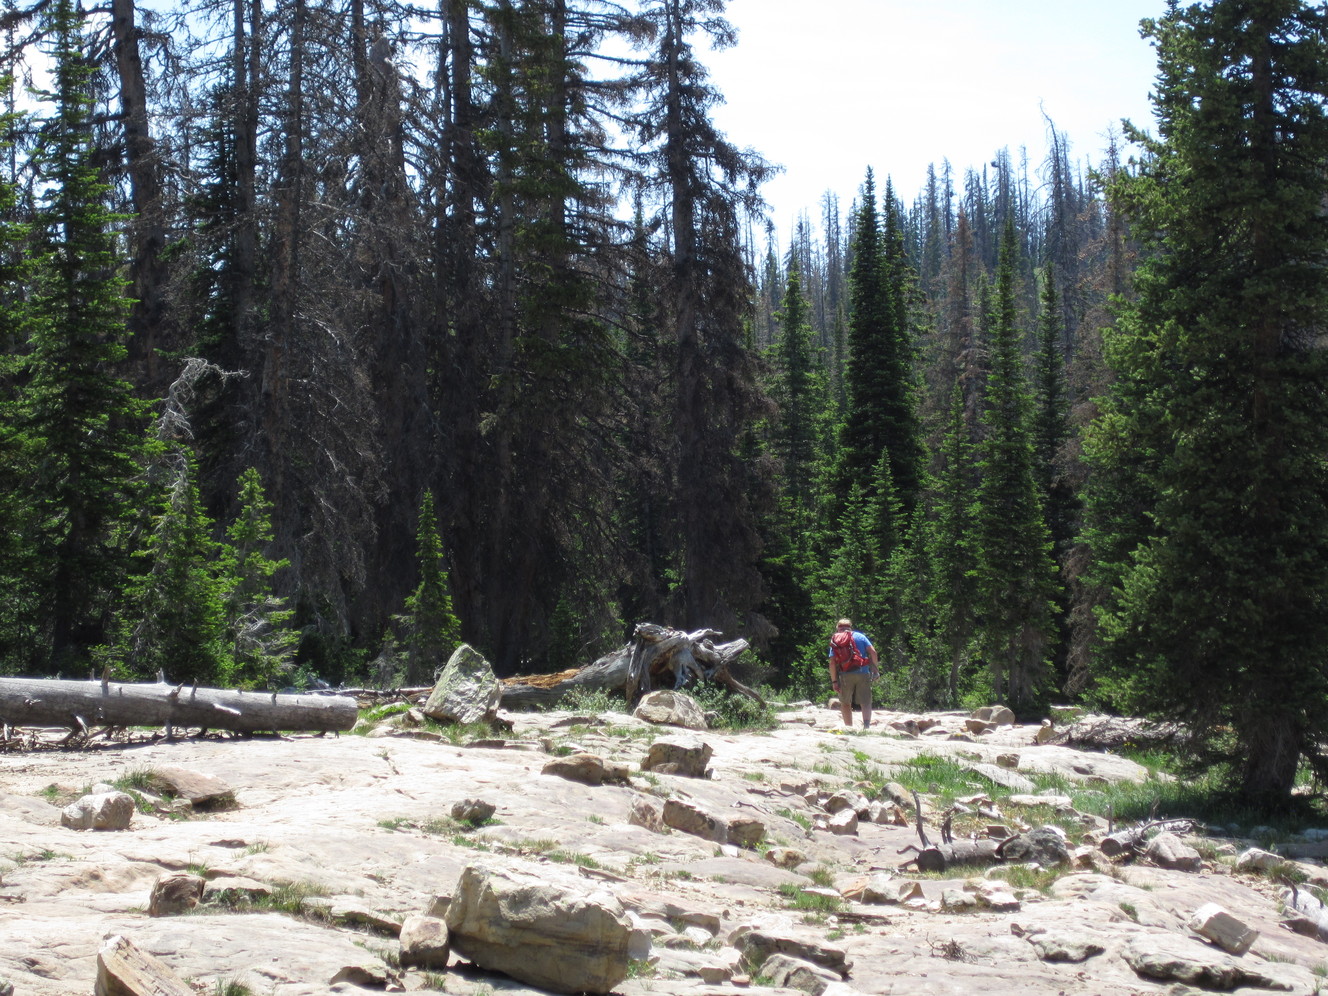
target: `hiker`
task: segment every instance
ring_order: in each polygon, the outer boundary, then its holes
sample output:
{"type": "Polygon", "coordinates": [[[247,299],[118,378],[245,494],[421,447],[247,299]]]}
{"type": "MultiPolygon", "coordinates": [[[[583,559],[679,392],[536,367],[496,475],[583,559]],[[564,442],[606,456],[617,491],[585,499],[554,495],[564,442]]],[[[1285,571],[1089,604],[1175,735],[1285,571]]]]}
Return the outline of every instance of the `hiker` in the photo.
{"type": "Polygon", "coordinates": [[[878,654],[866,635],[853,629],[851,621],[845,618],[838,621],[835,634],[831,637],[829,653],[829,669],[832,687],[838,693],[843,723],[846,728],[852,728],[853,705],[855,698],[861,710],[864,730],[870,727],[872,703],[872,681],[879,675],[878,654]]]}

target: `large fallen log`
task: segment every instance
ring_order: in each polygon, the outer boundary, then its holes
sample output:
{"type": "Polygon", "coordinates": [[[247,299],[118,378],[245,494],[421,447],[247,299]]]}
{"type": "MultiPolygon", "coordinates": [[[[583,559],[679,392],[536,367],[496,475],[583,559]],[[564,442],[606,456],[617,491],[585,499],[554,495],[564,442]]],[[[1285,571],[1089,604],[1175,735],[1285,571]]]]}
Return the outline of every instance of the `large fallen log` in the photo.
{"type": "Polygon", "coordinates": [[[151,684],[125,684],[107,681],[74,681],[47,679],[0,678],[0,722],[7,727],[62,727],[87,734],[94,727],[164,726],[168,730],[192,728],[241,732],[280,731],[326,732],[351,730],[359,713],[355,699],[342,696],[287,694],[151,684]]]}
{"type": "Polygon", "coordinates": [[[599,690],[621,694],[625,688],[631,655],[630,644],[578,670],[549,676],[528,676],[503,679],[500,705],[506,709],[526,709],[550,707],[556,704],[568,693],[576,689],[599,690]]]}

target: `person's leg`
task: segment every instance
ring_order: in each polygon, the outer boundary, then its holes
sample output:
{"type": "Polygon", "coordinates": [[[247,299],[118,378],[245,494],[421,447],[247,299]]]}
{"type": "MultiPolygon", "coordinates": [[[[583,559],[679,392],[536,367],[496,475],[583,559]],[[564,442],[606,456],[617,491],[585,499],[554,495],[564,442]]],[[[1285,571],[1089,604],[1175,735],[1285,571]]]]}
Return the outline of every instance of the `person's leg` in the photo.
{"type": "Polygon", "coordinates": [[[860,701],[863,719],[863,728],[866,729],[870,727],[872,712],[872,676],[869,674],[865,674],[861,694],[860,701]]]}
{"type": "Polygon", "coordinates": [[[852,726],[853,705],[855,700],[861,706],[863,698],[864,679],[869,679],[869,675],[862,673],[840,673],[841,704],[844,724],[847,728],[852,726]]]}

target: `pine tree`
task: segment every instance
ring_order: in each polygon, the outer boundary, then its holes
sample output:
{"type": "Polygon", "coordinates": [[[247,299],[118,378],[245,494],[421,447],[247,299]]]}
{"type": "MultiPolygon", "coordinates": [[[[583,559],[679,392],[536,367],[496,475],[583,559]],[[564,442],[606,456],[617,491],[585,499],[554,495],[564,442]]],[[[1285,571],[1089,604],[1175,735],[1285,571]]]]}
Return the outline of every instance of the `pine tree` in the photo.
{"type": "Polygon", "coordinates": [[[42,95],[51,104],[35,158],[44,190],[34,224],[32,322],[26,368],[27,383],[21,403],[20,428],[33,448],[32,473],[24,483],[25,498],[34,513],[33,570],[29,573],[33,626],[48,651],[46,670],[69,668],[87,648],[106,642],[113,608],[129,571],[120,527],[134,517],[133,482],[138,473],[143,440],[143,408],[114,368],[126,355],[124,340],[128,304],[115,253],[114,226],[122,219],[106,210],[110,189],[99,174],[91,127],[93,68],[88,62],[80,17],[70,0],[59,0],[46,11],[54,65],[54,92],[42,95]]]}
{"type": "Polygon", "coordinates": [[[273,576],[290,563],[284,559],[273,559],[268,554],[272,544],[271,503],[266,499],[258,469],[250,467],[242,473],[238,482],[239,512],[227,530],[228,548],[225,552],[223,571],[226,583],[225,606],[225,624],[231,658],[230,682],[245,687],[265,688],[275,686],[279,678],[290,670],[300,634],[290,626],[295,613],[273,589],[273,576]]]}
{"type": "Polygon", "coordinates": [[[1006,701],[1015,709],[1032,707],[1047,690],[1047,645],[1052,636],[1055,569],[1050,557],[1050,537],[1037,484],[1030,424],[1032,413],[1019,350],[1014,281],[1015,230],[1012,216],[1006,220],[991,319],[991,368],[986,387],[982,419],[985,431],[980,454],[981,480],[976,499],[974,531],[977,542],[978,613],[983,622],[980,638],[996,701],[1006,701]]]}
{"type": "Polygon", "coordinates": [[[417,560],[419,572],[419,583],[406,602],[404,643],[407,651],[407,682],[413,686],[432,682],[435,672],[442,667],[460,643],[460,623],[453,611],[449,576],[437,522],[432,493],[426,492],[420,508],[417,535],[417,560]]]}
{"type": "Polygon", "coordinates": [[[802,285],[801,271],[795,254],[790,252],[782,307],[777,317],[779,326],[773,355],[775,378],[771,393],[780,410],[774,441],[775,452],[782,462],[784,489],[796,508],[806,511],[810,508],[816,439],[815,416],[817,407],[823,403],[826,389],[823,364],[818,361],[802,285]]]}
{"type": "Polygon", "coordinates": [[[959,705],[962,682],[972,657],[978,607],[977,566],[975,546],[973,490],[976,472],[963,388],[957,381],[952,389],[948,426],[940,454],[942,463],[935,495],[936,521],[929,533],[933,591],[931,597],[937,635],[946,652],[946,677],[940,688],[940,698],[931,704],[953,707],[959,705]]]}
{"type": "Polygon", "coordinates": [[[180,448],[169,455],[164,489],[152,518],[151,532],[144,549],[135,554],[149,565],[129,586],[133,624],[128,640],[127,661],[134,675],[149,678],[163,672],[169,681],[216,685],[229,666],[223,599],[227,580],[216,573],[220,546],[212,537],[212,523],[201,507],[192,453],[180,448]]]}
{"type": "Polygon", "coordinates": [[[1103,588],[1119,593],[1103,612],[1100,686],[1120,706],[1186,722],[1202,759],[1224,761],[1246,802],[1274,806],[1288,804],[1301,759],[1328,778],[1328,715],[1323,708],[1328,678],[1328,473],[1322,439],[1328,419],[1328,356],[1317,341],[1328,320],[1328,232],[1324,228],[1322,165],[1328,158],[1328,12],[1294,0],[1219,1],[1179,7],[1144,25],[1158,50],[1157,139],[1134,133],[1149,153],[1134,176],[1120,176],[1114,190],[1149,252],[1136,281],[1138,300],[1124,308],[1107,344],[1117,380],[1090,437],[1095,482],[1093,539],[1103,588]]]}

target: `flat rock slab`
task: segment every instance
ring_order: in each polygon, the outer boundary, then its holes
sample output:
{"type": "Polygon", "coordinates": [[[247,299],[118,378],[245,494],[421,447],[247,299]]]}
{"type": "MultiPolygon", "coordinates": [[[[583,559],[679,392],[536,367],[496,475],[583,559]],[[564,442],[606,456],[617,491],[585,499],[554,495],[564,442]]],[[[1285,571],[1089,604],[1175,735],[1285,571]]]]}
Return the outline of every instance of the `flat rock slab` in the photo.
{"type": "Polygon", "coordinates": [[[150,779],[154,786],[159,792],[189,801],[196,810],[236,805],[233,787],[214,775],[177,766],[165,766],[152,769],[150,779]]]}

